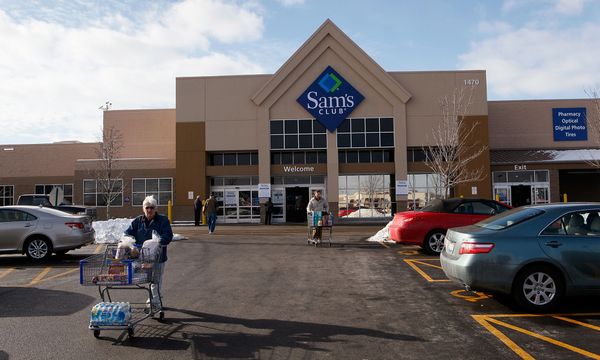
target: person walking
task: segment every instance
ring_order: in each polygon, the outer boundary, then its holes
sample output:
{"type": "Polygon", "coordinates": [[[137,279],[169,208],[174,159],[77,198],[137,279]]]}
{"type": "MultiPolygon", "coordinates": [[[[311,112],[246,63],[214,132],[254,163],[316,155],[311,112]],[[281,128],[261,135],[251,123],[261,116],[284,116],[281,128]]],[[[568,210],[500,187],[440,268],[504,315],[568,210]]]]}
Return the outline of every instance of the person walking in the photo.
{"type": "Polygon", "coordinates": [[[203,205],[201,197],[198,195],[194,201],[194,224],[195,226],[199,226],[202,212],[202,209],[203,205]]]}
{"type": "Polygon", "coordinates": [[[315,241],[320,241],[322,236],[322,225],[326,220],[326,216],[328,216],[328,203],[326,199],[322,197],[322,193],[321,190],[316,190],[313,197],[310,200],[306,209],[308,215],[312,215],[315,212],[320,211],[322,215],[322,220],[321,225],[317,224],[312,224],[315,228],[312,235],[312,239],[308,239],[315,241]]]}
{"type": "Polygon", "coordinates": [[[136,247],[141,248],[144,242],[152,239],[153,233],[156,232],[160,239],[160,245],[162,245],[162,252],[159,257],[159,264],[156,269],[158,273],[158,282],[151,285],[152,297],[147,301],[149,305],[152,298],[152,307],[158,309],[162,309],[161,288],[165,264],[167,260],[167,245],[172,241],[173,237],[172,229],[169,220],[166,216],[157,213],[157,200],[151,195],[145,198],[143,202],[143,214],[134,219],[124,233],[126,235],[135,238],[135,243],[136,247]]]}
{"type": "Polygon", "coordinates": [[[210,234],[214,234],[215,229],[216,225],[217,215],[217,203],[212,192],[209,197],[206,201],[204,205],[204,213],[206,214],[208,227],[209,231],[207,232],[210,234]]]}
{"type": "Polygon", "coordinates": [[[265,224],[267,225],[271,225],[272,216],[273,208],[274,207],[270,197],[269,197],[267,201],[266,203],[265,201],[265,211],[266,209],[265,215],[266,213],[265,224]]]}

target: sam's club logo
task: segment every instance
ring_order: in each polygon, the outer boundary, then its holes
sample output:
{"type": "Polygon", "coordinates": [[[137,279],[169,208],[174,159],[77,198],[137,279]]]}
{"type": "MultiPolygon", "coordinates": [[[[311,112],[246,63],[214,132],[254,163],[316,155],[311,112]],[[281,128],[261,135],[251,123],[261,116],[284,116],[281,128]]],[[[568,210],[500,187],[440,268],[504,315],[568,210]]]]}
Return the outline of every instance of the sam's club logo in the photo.
{"type": "Polygon", "coordinates": [[[329,65],[325,70],[305,91],[296,101],[319,121],[325,127],[332,133],[339,126],[362,101],[365,98],[349,83],[329,65]]]}

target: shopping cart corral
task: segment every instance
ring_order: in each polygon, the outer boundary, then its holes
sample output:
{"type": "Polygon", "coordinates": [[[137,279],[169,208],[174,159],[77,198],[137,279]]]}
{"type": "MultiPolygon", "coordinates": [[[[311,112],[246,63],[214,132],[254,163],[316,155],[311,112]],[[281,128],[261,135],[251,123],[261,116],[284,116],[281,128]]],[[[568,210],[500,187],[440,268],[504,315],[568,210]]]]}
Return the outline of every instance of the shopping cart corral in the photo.
{"type": "Polygon", "coordinates": [[[320,211],[307,212],[307,224],[308,236],[307,243],[310,245],[318,246],[326,242],[331,248],[332,242],[333,215],[326,212],[320,211]]]}
{"type": "Polygon", "coordinates": [[[137,258],[117,259],[117,245],[108,245],[104,253],[92,256],[80,261],[80,284],[86,286],[98,286],[99,295],[102,301],[93,307],[89,326],[95,337],[100,337],[100,330],[127,330],[129,337],[133,339],[135,326],[145,319],[157,316],[161,322],[164,318],[164,314],[160,292],[160,277],[163,264],[159,261],[162,250],[162,245],[157,249],[140,248],[137,258]],[[149,301],[139,302],[114,302],[110,292],[114,290],[131,290],[147,292],[149,301]],[[157,287],[157,297],[153,295],[152,284],[157,287]]]}

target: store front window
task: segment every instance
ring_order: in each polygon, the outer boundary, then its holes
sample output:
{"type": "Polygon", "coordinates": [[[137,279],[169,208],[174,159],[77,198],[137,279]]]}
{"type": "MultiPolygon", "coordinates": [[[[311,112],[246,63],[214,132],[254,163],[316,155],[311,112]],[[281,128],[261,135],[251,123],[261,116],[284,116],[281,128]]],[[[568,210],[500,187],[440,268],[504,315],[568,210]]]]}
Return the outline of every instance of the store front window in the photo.
{"type": "Polygon", "coordinates": [[[349,175],[339,176],[339,206],[338,217],[344,219],[358,219],[387,218],[392,216],[391,209],[390,175],[385,174],[366,174],[362,175],[349,175]]]}
{"type": "Polygon", "coordinates": [[[497,171],[493,172],[493,180],[494,196],[496,200],[503,202],[514,207],[532,204],[541,204],[550,202],[550,190],[549,174],[548,170],[523,170],[519,171],[497,171]]]}
{"type": "Polygon", "coordinates": [[[414,210],[419,209],[427,205],[432,200],[443,196],[443,191],[439,185],[441,183],[439,175],[435,174],[408,174],[408,208],[414,210]]]}

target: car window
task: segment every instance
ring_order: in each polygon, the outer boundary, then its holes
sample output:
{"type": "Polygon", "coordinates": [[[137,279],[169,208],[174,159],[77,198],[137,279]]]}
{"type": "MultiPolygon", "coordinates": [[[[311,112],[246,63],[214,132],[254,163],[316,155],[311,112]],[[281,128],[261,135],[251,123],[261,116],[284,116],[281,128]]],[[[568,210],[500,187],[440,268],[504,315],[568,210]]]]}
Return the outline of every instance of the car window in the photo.
{"type": "Polygon", "coordinates": [[[493,230],[501,230],[521,223],[538,216],[544,212],[543,210],[532,208],[516,208],[504,212],[500,214],[486,219],[482,221],[475,224],[477,226],[493,230]]]}
{"type": "Polygon", "coordinates": [[[496,210],[495,214],[499,214],[503,212],[512,209],[499,203],[491,201],[486,201],[485,203],[496,210]]]}
{"type": "Polygon", "coordinates": [[[580,211],[566,214],[547,227],[542,233],[542,235],[561,235],[584,236],[600,236],[600,217],[598,212],[580,211]]]}
{"type": "Polygon", "coordinates": [[[462,214],[474,214],[474,210],[473,203],[469,202],[467,203],[463,203],[459,205],[455,208],[453,212],[455,213],[462,214]]]}
{"type": "Polygon", "coordinates": [[[473,212],[474,214],[483,215],[493,215],[497,213],[497,210],[493,207],[489,206],[489,204],[485,202],[472,202],[473,212]]]}
{"type": "Polygon", "coordinates": [[[36,219],[36,217],[28,213],[19,210],[9,209],[0,209],[0,222],[10,222],[27,221],[31,221],[36,219]]]}

